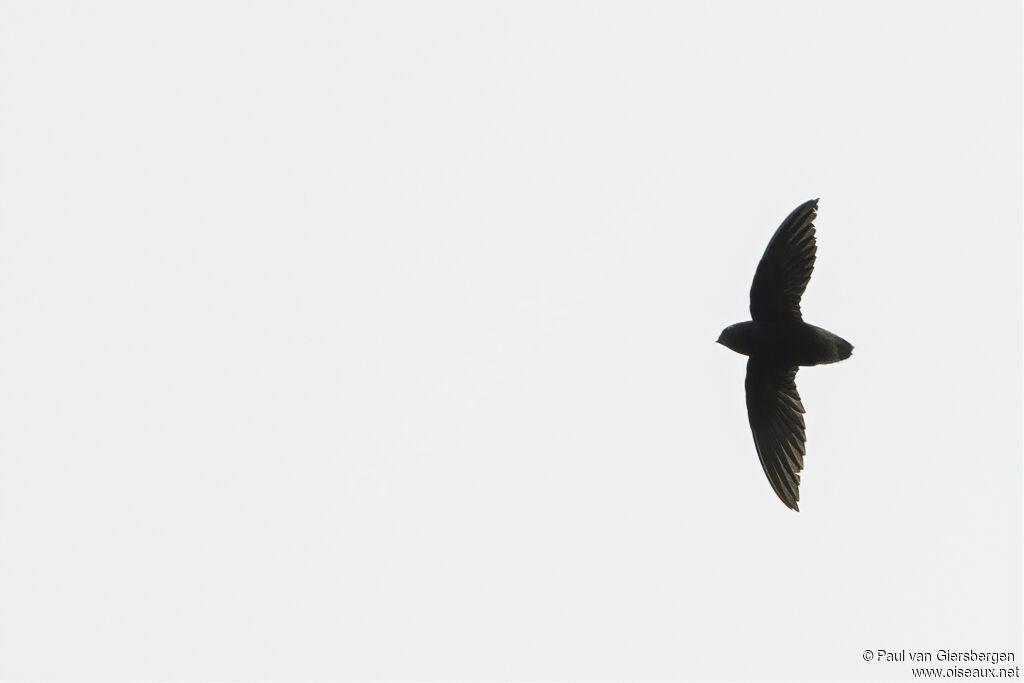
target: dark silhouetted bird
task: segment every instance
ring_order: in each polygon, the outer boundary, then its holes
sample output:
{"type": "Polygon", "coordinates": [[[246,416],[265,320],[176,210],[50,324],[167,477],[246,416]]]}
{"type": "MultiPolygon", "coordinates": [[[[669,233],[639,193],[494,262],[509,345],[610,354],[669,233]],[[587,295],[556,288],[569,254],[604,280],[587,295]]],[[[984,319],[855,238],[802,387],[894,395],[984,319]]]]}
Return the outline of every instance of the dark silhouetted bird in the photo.
{"type": "Polygon", "coordinates": [[[812,273],[816,252],[814,221],[819,200],[811,200],[797,207],[781,224],[770,241],[756,270],[750,292],[750,309],[752,320],[732,325],[722,331],[718,343],[748,357],[745,385],[748,417],[759,459],[772,487],[784,504],[798,511],[800,474],[805,453],[804,409],[795,384],[798,367],[837,362],[849,358],[853,348],[850,343],[830,332],[803,322],[800,301],[812,273]]]}

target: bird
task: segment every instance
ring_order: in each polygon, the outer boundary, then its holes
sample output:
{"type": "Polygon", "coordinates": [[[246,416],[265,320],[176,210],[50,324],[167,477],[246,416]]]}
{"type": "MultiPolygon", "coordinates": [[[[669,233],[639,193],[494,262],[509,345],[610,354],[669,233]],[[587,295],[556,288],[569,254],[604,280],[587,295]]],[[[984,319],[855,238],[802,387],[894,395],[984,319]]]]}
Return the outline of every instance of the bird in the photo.
{"type": "Polygon", "coordinates": [[[745,382],[747,412],[755,446],[762,467],[775,493],[788,508],[798,512],[800,476],[806,451],[804,409],[795,381],[798,367],[834,363],[850,358],[853,344],[831,332],[804,322],[800,304],[814,266],[817,251],[815,225],[819,198],[805,202],[792,211],[780,225],[769,242],[756,269],[750,292],[750,320],[728,326],[721,332],[717,343],[748,357],[745,382]]]}

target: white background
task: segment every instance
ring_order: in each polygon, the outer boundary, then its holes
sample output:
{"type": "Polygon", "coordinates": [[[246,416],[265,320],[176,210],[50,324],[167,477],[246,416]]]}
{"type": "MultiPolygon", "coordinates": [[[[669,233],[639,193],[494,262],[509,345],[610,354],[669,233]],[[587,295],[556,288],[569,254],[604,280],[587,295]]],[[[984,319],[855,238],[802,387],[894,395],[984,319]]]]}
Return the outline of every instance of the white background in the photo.
{"type": "Polygon", "coordinates": [[[909,678],[910,664],[864,663],[863,649],[1018,649],[1021,635],[1021,10],[1018,2],[678,3],[52,3],[0,4],[0,676],[19,679],[532,678],[909,678]],[[759,465],[746,422],[742,358],[713,343],[722,327],[747,318],[749,279],[774,228],[795,205],[820,196],[818,266],[804,299],[805,317],[855,344],[851,361],[799,371],[809,433],[799,515],[777,501],[759,465]]]}

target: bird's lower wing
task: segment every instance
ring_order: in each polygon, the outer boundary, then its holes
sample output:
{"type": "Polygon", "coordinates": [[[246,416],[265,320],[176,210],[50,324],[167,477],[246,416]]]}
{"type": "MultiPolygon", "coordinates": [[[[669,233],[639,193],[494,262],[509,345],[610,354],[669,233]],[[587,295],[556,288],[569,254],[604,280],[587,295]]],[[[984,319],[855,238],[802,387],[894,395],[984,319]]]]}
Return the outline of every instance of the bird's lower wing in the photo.
{"type": "Polygon", "coordinates": [[[804,410],[795,383],[797,367],[781,368],[756,362],[752,359],[748,361],[745,385],[748,416],[757,452],[763,468],[774,490],[784,504],[798,511],[800,473],[805,453],[805,426],[803,416],[804,410]]]}

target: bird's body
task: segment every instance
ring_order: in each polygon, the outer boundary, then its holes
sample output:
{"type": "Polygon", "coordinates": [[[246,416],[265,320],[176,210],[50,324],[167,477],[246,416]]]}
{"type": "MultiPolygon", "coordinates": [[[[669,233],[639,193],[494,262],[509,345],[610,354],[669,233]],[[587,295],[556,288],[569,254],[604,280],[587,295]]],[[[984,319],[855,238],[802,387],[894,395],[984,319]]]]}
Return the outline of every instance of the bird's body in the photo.
{"type": "Polygon", "coordinates": [[[853,348],[851,344],[833,333],[803,322],[800,299],[812,272],[816,254],[814,222],[818,200],[811,200],[798,207],[782,223],[769,243],[756,271],[750,294],[752,320],[732,325],[723,330],[718,342],[735,351],[749,357],[745,385],[749,421],[761,464],[773,488],[783,503],[794,510],[798,510],[799,486],[805,448],[804,409],[795,385],[795,377],[798,367],[832,363],[849,358],[853,348]]]}
{"type": "Polygon", "coordinates": [[[810,366],[837,362],[850,356],[853,346],[830,331],[802,322],[748,321],[730,326],[724,331],[721,343],[736,352],[768,362],[786,366],[810,366]]]}

